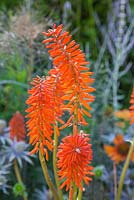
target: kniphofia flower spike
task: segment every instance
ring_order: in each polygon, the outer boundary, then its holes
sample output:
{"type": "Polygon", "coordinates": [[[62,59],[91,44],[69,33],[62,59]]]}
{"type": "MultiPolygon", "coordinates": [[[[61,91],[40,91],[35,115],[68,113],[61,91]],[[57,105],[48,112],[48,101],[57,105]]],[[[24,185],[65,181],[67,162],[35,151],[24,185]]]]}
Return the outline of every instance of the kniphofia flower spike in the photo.
{"type": "Polygon", "coordinates": [[[67,106],[64,106],[64,110],[66,110],[70,111],[70,117],[67,122],[63,127],[64,128],[73,124],[86,125],[88,125],[83,116],[84,115],[88,115],[86,116],[91,117],[90,113],[87,111],[92,109],[89,105],[89,102],[93,102],[94,101],[94,97],[88,93],[95,91],[95,89],[91,87],[91,83],[92,84],[94,80],[90,77],[93,73],[88,70],[90,69],[86,66],[88,63],[85,59],[85,54],[79,49],[79,45],[73,40],[71,42],[71,38],[72,36],[67,32],[62,30],[62,25],[59,25],[57,28],[55,24],[52,29],[48,30],[48,32],[43,32],[43,34],[48,38],[43,41],[43,42],[49,50],[48,51],[48,52],[52,58],[53,62],[53,64],[58,70],[60,75],[60,79],[62,82],[64,90],[65,95],[61,98],[67,102],[67,106]]]}
{"type": "Polygon", "coordinates": [[[30,95],[26,102],[29,106],[29,108],[25,111],[28,112],[27,116],[29,119],[27,122],[27,124],[29,131],[28,135],[30,136],[30,142],[34,147],[34,148],[31,152],[31,154],[37,153],[40,148],[42,155],[46,154],[46,158],[48,161],[48,148],[51,152],[53,147],[52,142],[52,136],[53,132],[52,125],[53,124],[55,120],[53,110],[53,103],[54,105],[53,98],[53,93],[51,85],[49,81],[43,78],[37,77],[36,76],[31,84],[33,85],[32,89],[28,90],[30,95]]]}
{"type": "Polygon", "coordinates": [[[13,116],[9,122],[10,132],[10,136],[11,140],[17,139],[15,140],[19,141],[24,141],[26,134],[25,126],[24,122],[24,118],[21,113],[17,111],[13,116]]]}
{"type": "Polygon", "coordinates": [[[91,144],[89,144],[90,139],[88,135],[81,133],[79,133],[79,134],[67,136],[64,138],[59,146],[58,155],[57,153],[58,161],[57,165],[59,169],[59,174],[60,180],[64,180],[61,186],[62,189],[65,185],[66,187],[66,191],[70,189],[71,185],[74,184],[79,188],[82,190],[83,188],[82,184],[83,180],[87,185],[92,179],[91,177],[93,174],[92,172],[93,168],[94,167],[90,166],[92,159],[92,153],[91,144]]]}

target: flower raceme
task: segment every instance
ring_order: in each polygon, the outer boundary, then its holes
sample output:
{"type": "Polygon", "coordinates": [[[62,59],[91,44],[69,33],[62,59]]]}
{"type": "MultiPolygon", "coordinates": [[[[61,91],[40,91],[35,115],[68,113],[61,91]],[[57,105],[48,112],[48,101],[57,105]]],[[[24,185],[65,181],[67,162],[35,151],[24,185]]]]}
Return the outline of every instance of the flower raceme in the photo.
{"type": "Polygon", "coordinates": [[[130,101],[131,106],[129,107],[130,113],[130,124],[134,124],[134,88],[133,88],[130,101]]]}
{"type": "Polygon", "coordinates": [[[89,103],[94,101],[94,97],[88,93],[95,91],[95,89],[91,87],[91,83],[92,84],[94,80],[90,77],[93,73],[88,70],[90,69],[86,66],[88,63],[85,59],[85,54],[79,49],[79,45],[73,40],[71,42],[71,34],[70,36],[68,32],[62,30],[62,25],[59,25],[57,28],[54,24],[53,29],[49,29],[48,32],[43,32],[43,34],[48,38],[43,41],[43,42],[49,50],[48,51],[53,61],[53,65],[58,69],[60,75],[60,79],[62,82],[64,90],[64,96],[61,98],[67,102],[66,106],[64,106],[64,110],[66,110],[70,111],[70,117],[65,125],[63,125],[64,128],[73,124],[86,125],[88,125],[83,116],[86,115],[89,117],[91,117],[90,113],[86,110],[91,110],[91,106],[90,108],[89,103]]]}
{"type": "Polygon", "coordinates": [[[90,139],[87,134],[79,133],[79,134],[67,136],[68,137],[63,138],[61,143],[60,143],[57,155],[58,159],[57,166],[59,168],[59,172],[58,172],[60,179],[60,180],[64,180],[61,186],[61,190],[65,185],[66,187],[66,191],[70,189],[72,184],[74,184],[79,188],[82,190],[83,189],[82,184],[83,181],[87,184],[92,180],[91,177],[94,174],[92,173],[93,167],[88,165],[92,162],[92,153],[91,144],[89,144],[90,139]]]}
{"type": "Polygon", "coordinates": [[[28,93],[30,94],[30,95],[26,102],[29,106],[29,108],[25,111],[28,112],[27,116],[29,119],[27,122],[27,124],[29,131],[28,135],[30,136],[30,142],[34,147],[35,148],[31,151],[31,155],[39,151],[37,150],[41,150],[42,154],[42,155],[46,154],[46,159],[48,160],[48,148],[51,152],[52,150],[52,136],[53,132],[52,125],[52,123],[53,125],[55,120],[53,110],[54,103],[53,98],[53,91],[51,85],[51,83],[46,79],[38,77],[36,77],[31,84],[32,85],[33,85],[32,89],[30,89],[28,93]]]}
{"type": "Polygon", "coordinates": [[[25,139],[26,133],[24,121],[24,118],[21,113],[17,111],[13,116],[9,122],[10,132],[10,137],[12,140],[16,139],[18,141],[23,141],[25,139]]]}
{"type": "MultiPolygon", "coordinates": [[[[126,160],[129,150],[130,144],[124,140],[124,138],[122,134],[118,134],[114,139],[114,146],[108,145],[104,145],[104,149],[107,154],[111,159],[113,161],[117,164],[121,162],[126,160]]],[[[134,150],[131,158],[132,161],[134,161],[134,150]]]]}

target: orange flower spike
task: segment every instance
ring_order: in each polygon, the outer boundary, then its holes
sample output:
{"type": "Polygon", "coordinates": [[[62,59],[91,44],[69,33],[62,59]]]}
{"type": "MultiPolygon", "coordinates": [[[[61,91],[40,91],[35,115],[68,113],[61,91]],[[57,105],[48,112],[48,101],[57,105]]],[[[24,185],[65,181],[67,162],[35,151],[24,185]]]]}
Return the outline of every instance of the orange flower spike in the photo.
{"type": "Polygon", "coordinates": [[[25,111],[29,114],[27,114],[27,118],[29,118],[27,122],[27,126],[29,130],[30,144],[31,144],[35,147],[34,148],[31,152],[31,154],[37,153],[40,148],[41,152],[46,154],[46,160],[48,157],[47,149],[51,150],[52,152],[52,137],[51,137],[53,133],[52,124],[53,124],[55,120],[53,110],[54,103],[52,98],[53,94],[51,84],[48,80],[44,80],[44,78],[36,77],[31,84],[33,86],[28,92],[30,95],[26,102],[29,106],[29,108],[25,111]]]}
{"type": "Polygon", "coordinates": [[[130,124],[134,124],[134,88],[133,88],[130,101],[131,106],[129,107],[130,113],[130,117],[131,121],[130,119],[130,124]]]}
{"type": "MultiPolygon", "coordinates": [[[[83,116],[88,115],[90,118],[90,115],[87,110],[91,110],[91,107],[88,106],[88,103],[94,101],[94,96],[87,94],[94,91],[95,89],[91,87],[91,84],[95,81],[90,76],[94,73],[90,72],[89,73],[89,68],[85,66],[89,63],[85,61],[85,54],[79,49],[79,45],[73,40],[74,41],[71,41],[71,37],[68,32],[62,30],[62,25],[59,25],[57,28],[54,24],[53,29],[49,29],[47,33],[43,31],[43,34],[48,38],[42,42],[44,43],[42,44],[46,44],[46,48],[50,49],[48,51],[53,60],[53,65],[57,68],[58,68],[63,85],[65,94],[65,97],[62,98],[67,100],[67,105],[65,106],[65,110],[69,105],[71,115],[74,115],[78,109],[83,109],[82,112],[83,116]],[[74,105],[76,106],[74,110],[74,105]]],[[[73,120],[77,121],[77,123],[77,125],[82,123],[81,122],[76,120],[74,116],[73,120]]],[[[74,121],[72,121],[72,124],[74,124],[74,121]]]]}
{"type": "Polygon", "coordinates": [[[10,137],[13,141],[15,139],[18,141],[24,141],[25,139],[26,133],[24,121],[24,118],[21,113],[17,111],[13,116],[9,122],[10,132],[10,137]]]}
{"type": "Polygon", "coordinates": [[[76,186],[82,190],[82,184],[83,180],[87,185],[91,179],[92,181],[91,176],[94,174],[92,173],[93,167],[88,165],[91,164],[92,158],[92,153],[91,144],[89,144],[90,139],[88,137],[86,134],[80,133],[81,134],[71,135],[64,138],[63,138],[61,143],[59,146],[57,155],[58,159],[57,166],[59,168],[59,172],[58,173],[61,181],[62,179],[63,181],[63,182],[61,186],[61,190],[65,185],[66,187],[66,192],[71,187],[72,183],[75,183],[76,186]]]}
{"type": "MultiPolygon", "coordinates": [[[[111,159],[111,160],[117,164],[121,162],[126,160],[128,153],[130,145],[129,143],[125,141],[123,136],[122,134],[118,134],[114,139],[113,144],[114,142],[114,146],[108,145],[104,145],[104,149],[106,153],[111,159]]],[[[134,150],[131,158],[132,161],[134,161],[134,150]]]]}

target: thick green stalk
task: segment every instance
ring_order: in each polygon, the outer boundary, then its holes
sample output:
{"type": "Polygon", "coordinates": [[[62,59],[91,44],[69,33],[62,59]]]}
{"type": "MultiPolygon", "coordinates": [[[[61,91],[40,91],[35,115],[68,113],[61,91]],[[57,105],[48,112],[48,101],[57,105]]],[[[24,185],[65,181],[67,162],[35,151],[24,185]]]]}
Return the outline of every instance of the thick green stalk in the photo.
{"type": "Polygon", "coordinates": [[[62,191],[60,188],[60,184],[58,175],[57,170],[56,161],[57,163],[57,156],[56,158],[57,152],[58,140],[58,136],[56,132],[56,125],[54,125],[54,141],[53,156],[53,167],[55,180],[58,192],[60,199],[61,200],[63,200],[63,196],[62,191]]]}
{"type": "Polygon", "coordinates": [[[83,191],[79,189],[78,196],[78,200],[82,200],[82,195],[83,191]]]}
{"type": "MultiPolygon", "coordinates": [[[[16,159],[14,161],[14,169],[16,176],[18,182],[22,184],[23,184],[23,183],[19,169],[16,159]]],[[[24,194],[23,197],[24,200],[28,200],[27,195],[24,194]]]]}
{"type": "Polygon", "coordinates": [[[124,165],[120,178],[119,185],[118,189],[117,196],[116,200],[121,200],[121,195],[124,182],[124,180],[126,173],[127,170],[130,162],[134,147],[134,140],[132,141],[131,142],[130,148],[128,153],[127,158],[124,165]]]}
{"type": "Polygon", "coordinates": [[[74,189],[73,196],[73,200],[76,200],[77,198],[76,199],[77,195],[77,187],[74,182],[73,187],[73,191],[74,189]]]}
{"type": "Polygon", "coordinates": [[[44,157],[41,152],[40,150],[39,152],[39,157],[41,165],[45,179],[49,187],[53,194],[54,199],[56,200],[60,200],[60,199],[54,186],[49,175],[46,163],[44,157]]]}

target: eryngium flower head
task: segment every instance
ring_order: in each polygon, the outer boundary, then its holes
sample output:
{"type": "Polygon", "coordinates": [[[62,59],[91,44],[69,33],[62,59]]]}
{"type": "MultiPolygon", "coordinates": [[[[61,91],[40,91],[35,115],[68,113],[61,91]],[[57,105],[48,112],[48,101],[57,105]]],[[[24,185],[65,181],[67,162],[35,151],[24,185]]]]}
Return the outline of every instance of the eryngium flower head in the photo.
{"type": "Polygon", "coordinates": [[[91,163],[92,159],[92,153],[91,144],[89,144],[90,139],[87,135],[82,133],[83,134],[71,135],[64,138],[59,146],[58,152],[57,154],[58,160],[57,167],[59,168],[59,172],[58,172],[60,179],[60,180],[64,180],[61,186],[62,189],[65,185],[66,187],[66,191],[70,188],[71,184],[75,184],[76,186],[82,190],[83,189],[82,184],[83,180],[87,185],[92,179],[91,176],[94,174],[92,173],[93,167],[88,165],[91,163]]]}
{"type": "Polygon", "coordinates": [[[24,122],[24,117],[17,111],[13,116],[10,121],[9,123],[10,131],[10,137],[12,140],[15,139],[18,141],[23,141],[25,138],[26,134],[24,122]]]}
{"type": "Polygon", "coordinates": [[[4,128],[2,133],[0,133],[0,144],[3,144],[3,146],[6,142],[7,141],[9,140],[9,135],[10,135],[9,131],[9,127],[6,127],[4,128]]]}
{"type": "Polygon", "coordinates": [[[27,144],[23,141],[21,141],[17,142],[16,140],[12,141],[13,140],[8,140],[8,145],[4,147],[3,154],[4,159],[5,157],[5,161],[6,159],[10,162],[14,161],[16,159],[18,162],[20,166],[21,167],[22,167],[23,161],[24,160],[30,164],[32,164],[32,160],[30,158],[29,151],[28,153],[27,149],[29,145],[27,144]]]}
{"type": "Polygon", "coordinates": [[[38,189],[36,189],[34,195],[33,194],[34,199],[43,200],[47,200],[49,195],[49,194],[48,190],[44,187],[43,186],[42,190],[38,189]]]}
{"type": "Polygon", "coordinates": [[[130,117],[131,121],[130,119],[130,124],[134,124],[134,88],[133,88],[130,101],[131,106],[129,107],[130,113],[130,117]]]}
{"type": "Polygon", "coordinates": [[[10,173],[10,168],[11,164],[6,164],[4,161],[4,159],[1,159],[0,164],[0,189],[3,193],[8,194],[8,193],[7,189],[11,187],[8,185],[8,176],[9,178],[8,174],[10,173]]]}
{"type": "MultiPolygon", "coordinates": [[[[119,135],[116,135],[113,142],[114,143],[113,147],[112,145],[104,145],[104,149],[106,153],[110,158],[111,160],[117,164],[121,162],[126,160],[127,156],[129,151],[130,143],[124,140],[124,138],[122,134],[117,134],[119,135]]],[[[134,150],[132,154],[131,160],[134,161],[134,150]]]]}

